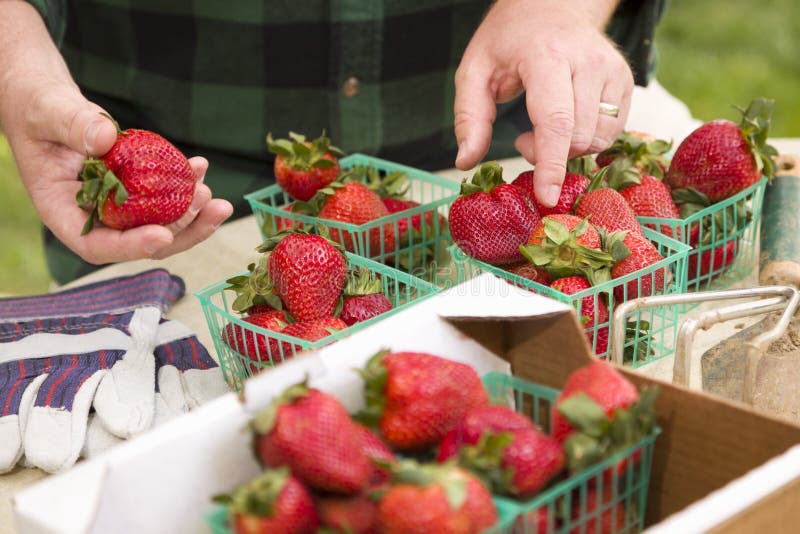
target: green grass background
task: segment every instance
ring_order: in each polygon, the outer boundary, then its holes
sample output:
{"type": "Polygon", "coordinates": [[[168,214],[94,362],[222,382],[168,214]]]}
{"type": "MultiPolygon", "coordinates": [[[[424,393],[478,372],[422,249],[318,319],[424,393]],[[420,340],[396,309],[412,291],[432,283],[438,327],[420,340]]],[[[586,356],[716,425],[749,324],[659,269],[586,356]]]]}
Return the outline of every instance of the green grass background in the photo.
{"type": "MultiPolygon", "coordinates": [[[[797,45],[800,35],[800,4],[795,0],[773,0],[769,2],[756,2],[752,0],[671,0],[658,31],[656,42],[659,50],[659,68],[657,76],[662,85],[685,102],[699,119],[736,118],[730,104],[745,106],[755,96],[765,96],[776,99],[775,115],[771,135],[775,137],[800,137],[800,56],[797,45]]],[[[31,294],[46,291],[50,282],[43,257],[38,219],[18,179],[8,146],[0,136],[0,216],[0,294],[31,294]]]]}

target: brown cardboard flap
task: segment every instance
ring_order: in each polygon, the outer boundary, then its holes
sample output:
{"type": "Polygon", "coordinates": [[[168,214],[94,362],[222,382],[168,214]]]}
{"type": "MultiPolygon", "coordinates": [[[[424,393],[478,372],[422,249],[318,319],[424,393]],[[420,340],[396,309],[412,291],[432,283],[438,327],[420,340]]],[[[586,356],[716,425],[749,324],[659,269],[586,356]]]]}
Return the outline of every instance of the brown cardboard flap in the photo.
{"type": "MultiPolygon", "coordinates": [[[[623,368],[623,373],[639,388],[657,385],[661,391],[656,407],[659,424],[663,432],[656,442],[649,495],[646,523],[652,524],[698,500],[800,442],[800,427],[756,412],[744,406],[702,393],[652,379],[623,368]]],[[[482,319],[452,321],[455,326],[490,350],[507,358],[516,376],[560,389],[571,372],[594,360],[580,323],[573,312],[553,316],[503,321],[482,319]]],[[[753,521],[763,520],[755,513],[753,521]]]]}
{"type": "Polygon", "coordinates": [[[754,506],[749,507],[726,522],[710,530],[709,534],[749,534],[754,532],[768,534],[790,534],[799,531],[798,523],[800,517],[800,478],[795,480],[779,489],[760,501],[754,506]]]}

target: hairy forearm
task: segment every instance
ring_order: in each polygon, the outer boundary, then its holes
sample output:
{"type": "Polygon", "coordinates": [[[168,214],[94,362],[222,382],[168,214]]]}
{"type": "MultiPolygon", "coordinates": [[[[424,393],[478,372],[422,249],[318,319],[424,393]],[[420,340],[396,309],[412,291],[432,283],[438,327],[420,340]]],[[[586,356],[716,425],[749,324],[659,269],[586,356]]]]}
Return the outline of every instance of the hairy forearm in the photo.
{"type": "Polygon", "coordinates": [[[0,129],[4,129],[19,111],[20,92],[29,91],[33,84],[58,82],[74,84],[62,56],[53,42],[39,13],[29,3],[19,0],[0,0],[0,129]]]}
{"type": "Polygon", "coordinates": [[[559,4],[563,6],[564,1],[568,1],[574,10],[584,16],[598,28],[603,29],[607,26],[620,0],[496,0],[496,4],[507,2],[522,2],[528,4],[538,4],[543,9],[547,9],[549,4],[559,4]]]}

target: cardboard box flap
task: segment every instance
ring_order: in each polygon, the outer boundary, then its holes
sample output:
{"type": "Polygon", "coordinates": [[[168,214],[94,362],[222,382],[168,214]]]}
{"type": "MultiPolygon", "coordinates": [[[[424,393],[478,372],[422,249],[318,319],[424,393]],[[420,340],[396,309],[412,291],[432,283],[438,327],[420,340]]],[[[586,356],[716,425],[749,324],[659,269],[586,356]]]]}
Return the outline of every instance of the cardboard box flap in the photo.
{"type": "Polygon", "coordinates": [[[767,497],[778,487],[786,485],[800,476],[800,444],[764,464],[691,505],[680,512],[669,517],[664,521],[647,530],[648,534],[667,534],[678,532],[685,534],[707,532],[715,526],[724,524],[736,516],[743,507],[749,507],[767,497]]]}

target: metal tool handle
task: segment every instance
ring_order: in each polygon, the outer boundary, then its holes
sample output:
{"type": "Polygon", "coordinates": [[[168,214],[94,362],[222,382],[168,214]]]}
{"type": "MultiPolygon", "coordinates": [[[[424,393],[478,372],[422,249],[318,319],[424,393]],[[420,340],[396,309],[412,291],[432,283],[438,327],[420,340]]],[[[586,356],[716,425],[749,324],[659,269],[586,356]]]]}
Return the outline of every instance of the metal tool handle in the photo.
{"type": "Polygon", "coordinates": [[[687,319],[682,326],[678,335],[673,373],[673,382],[687,387],[690,382],[691,346],[697,329],[706,329],[715,324],[722,321],[781,310],[786,306],[786,302],[796,297],[798,293],[794,288],[786,286],[765,286],[763,287],[702,292],[686,294],[661,295],[638,298],[619,304],[615,309],[611,335],[611,351],[612,361],[622,366],[624,353],[625,319],[630,313],[647,308],[712,301],[748,298],[761,298],[758,302],[742,303],[705,312],[696,319],[687,319]]]}
{"type": "Polygon", "coordinates": [[[747,343],[747,356],[745,362],[745,366],[743,392],[744,401],[752,405],[754,401],[757,372],[759,364],[765,353],[769,345],[783,335],[791,322],[800,304],[800,292],[795,291],[779,320],[771,330],[762,333],[747,343]]]}

